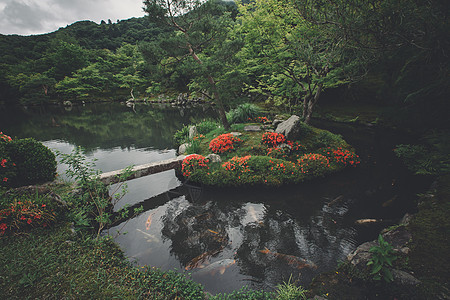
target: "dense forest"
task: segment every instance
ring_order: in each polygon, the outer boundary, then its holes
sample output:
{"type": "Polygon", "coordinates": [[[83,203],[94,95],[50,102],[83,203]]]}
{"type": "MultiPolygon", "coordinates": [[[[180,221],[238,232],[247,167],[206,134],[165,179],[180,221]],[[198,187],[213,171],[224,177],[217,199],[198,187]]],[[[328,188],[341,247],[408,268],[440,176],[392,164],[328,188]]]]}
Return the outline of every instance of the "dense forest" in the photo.
{"type": "Polygon", "coordinates": [[[449,93],[449,3],[444,0],[371,1],[361,0],[344,1],[274,0],[246,1],[242,3],[211,1],[198,5],[198,1],[182,1],[183,8],[176,5],[179,1],[165,1],[149,0],[144,2],[147,17],[97,23],[89,21],[81,21],[48,34],[32,36],[0,35],[0,103],[30,105],[70,101],[127,100],[131,93],[138,98],[150,97],[170,91],[174,93],[182,92],[209,97],[222,111],[231,108],[243,101],[262,101],[302,115],[308,121],[320,98],[328,101],[367,102],[396,107],[396,117],[406,113],[409,119],[432,121],[440,126],[447,126],[446,104],[449,93]],[[172,2],[172,6],[164,7],[167,2],[172,2]]]}

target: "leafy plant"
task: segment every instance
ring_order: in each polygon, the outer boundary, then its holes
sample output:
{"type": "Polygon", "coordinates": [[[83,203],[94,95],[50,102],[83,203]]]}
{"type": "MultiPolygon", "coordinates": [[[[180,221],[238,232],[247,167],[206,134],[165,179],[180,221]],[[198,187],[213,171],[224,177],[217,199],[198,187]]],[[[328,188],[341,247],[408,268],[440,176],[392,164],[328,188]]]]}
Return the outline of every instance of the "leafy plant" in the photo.
{"type": "Polygon", "coordinates": [[[394,151],[397,157],[401,158],[402,160],[409,170],[413,171],[416,174],[429,175],[433,175],[445,173],[450,171],[450,159],[447,152],[441,151],[434,151],[423,145],[408,145],[400,144],[402,145],[397,145],[394,151]]]}
{"type": "MultiPolygon", "coordinates": [[[[132,173],[132,167],[127,167],[119,176],[119,182],[112,191],[109,197],[110,186],[105,185],[99,178],[100,172],[93,169],[94,163],[87,160],[86,156],[82,152],[82,147],[77,147],[69,154],[57,153],[61,158],[61,162],[70,165],[66,172],[67,176],[76,180],[82,191],[78,198],[74,202],[75,208],[73,212],[74,219],[76,223],[86,227],[87,221],[95,223],[97,228],[97,238],[99,237],[102,230],[116,219],[123,218],[124,215],[128,215],[128,207],[123,207],[115,213],[113,211],[114,207],[123,197],[127,191],[127,186],[125,181],[132,173]]],[[[135,208],[133,213],[136,215],[143,211],[143,207],[135,208]]]]}
{"type": "Polygon", "coordinates": [[[189,131],[190,125],[184,125],[181,129],[176,131],[174,135],[174,140],[177,145],[180,145],[188,141],[189,139],[189,131]]]}
{"type": "Polygon", "coordinates": [[[217,121],[211,120],[203,120],[195,125],[199,134],[201,134],[205,135],[212,131],[218,127],[219,127],[219,123],[217,121]]]}
{"type": "Polygon", "coordinates": [[[0,149],[0,157],[2,157],[2,168],[5,163],[9,162],[12,166],[9,166],[9,171],[14,166],[14,172],[9,174],[10,178],[9,178],[4,175],[4,178],[8,178],[7,182],[9,186],[20,186],[45,182],[46,181],[51,181],[55,178],[56,172],[56,161],[55,156],[52,151],[41,143],[31,138],[27,138],[25,139],[17,139],[1,144],[0,149]]]}
{"type": "Polygon", "coordinates": [[[218,294],[209,298],[211,300],[268,300],[273,299],[273,293],[272,293],[261,291],[252,290],[245,286],[239,290],[226,294],[218,294]]]}
{"type": "Polygon", "coordinates": [[[262,109],[256,105],[251,103],[244,103],[232,110],[227,113],[227,119],[228,119],[230,123],[241,123],[248,122],[249,119],[252,120],[256,119],[261,115],[262,111],[262,109]]]}
{"type": "Polygon", "coordinates": [[[291,276],[288,281],[289,282],[284,282],[284,283],[277,286],[277,295],[276,299],[283,300],[297,299],[301,299],[306,300],[306,290],[301,287],[302,286],[297,286],[293,283],[291,283],[291,276]]]}
{"type": "Polygon", "coordinates": [[[371,274],[374,280],[381,280],[382,277],[387,283],[393,281],[393,276],[389,268],[392,267],[392,262],[398,258],[393,251],[393,247],[389,243],[385,241],[381,234],[378,237],[378,246],[374,246],[368,251],[372,253],[372,257],[367,264],[368,266],[372,266],[371,274]]]}

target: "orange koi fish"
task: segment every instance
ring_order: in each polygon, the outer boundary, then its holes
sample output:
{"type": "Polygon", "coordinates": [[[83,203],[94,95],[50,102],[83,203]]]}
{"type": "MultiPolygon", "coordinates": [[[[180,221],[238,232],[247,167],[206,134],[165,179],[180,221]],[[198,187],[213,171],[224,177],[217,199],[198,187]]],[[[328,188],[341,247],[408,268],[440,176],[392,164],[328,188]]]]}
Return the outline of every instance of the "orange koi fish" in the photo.
{"type": "Polygon", "coordinates": [[[186,265],[185,270],[190,270],[198,267],[201,265],[211,257],[216,255],[221,252],[224,248],[224,246],[221,246],[220,248],[202,253],[202,254],[194,258],[186,265]]]}
{"type": "Polygon", "coordinates": [[[279,253],[270,251],[268,248],[264,248],[266,249],[260,250],[258,251],[264,254],[271,255],[272,255],[285,261],[290,265],[298,269],[301,269],[306,267],[311,268],[317,268],[317,266],[313,263],[301,258],[296,257],[296,256],[279,253]]]}

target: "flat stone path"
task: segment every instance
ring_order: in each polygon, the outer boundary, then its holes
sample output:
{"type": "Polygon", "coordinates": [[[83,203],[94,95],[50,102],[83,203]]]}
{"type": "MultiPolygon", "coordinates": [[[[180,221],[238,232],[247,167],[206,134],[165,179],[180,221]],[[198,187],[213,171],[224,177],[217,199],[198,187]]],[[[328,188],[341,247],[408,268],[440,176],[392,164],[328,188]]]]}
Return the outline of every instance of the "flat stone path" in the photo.
{"type": "MultiPolygon", "coordinates": [[[[157,162],[150,163],[142,165],[135,166],[132,168],[133,174],[129,176],[126,180],[129,180],[161,172],[181,167],[182,161],[186,156],[182,155],[175,158],[170,159],[157,162]]],[[[107,185],[109,184],[118,183],[120,174],[125,170],[123,169],[104,173],[100,174],[100,179],[103,183],[107,185]]]]}

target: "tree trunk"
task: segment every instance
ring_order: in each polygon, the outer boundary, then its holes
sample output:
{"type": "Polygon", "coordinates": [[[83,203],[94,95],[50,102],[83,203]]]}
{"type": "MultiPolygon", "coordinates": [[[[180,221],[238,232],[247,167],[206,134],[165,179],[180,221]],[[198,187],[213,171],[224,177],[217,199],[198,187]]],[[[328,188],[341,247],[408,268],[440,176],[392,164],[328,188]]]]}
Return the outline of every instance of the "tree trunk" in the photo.
{"type": "MultiPolygon", "coordinates": [[[[309,101],[307,101],[306,106],[304,104],[304,108],[303,112],[304,116],[304,121],[307,125],[310,122],[314,107],[320,97],[323,88],[323,84],[319,84],[318,87],[318,88],[314,96],[315,97],[308,97],[309,99],[309,101]]],[[[305,100],[306,102],[306,97],[305,100]]]]}
{"type": "MultiPolygon", "coordinates": [[[[229,130],[230,126],[226,117],[224,106],[216,87],[216,84],[212,76],[208,74],[207,77],[208,81],[210,84],[212,88],[215,100],[216,103],[219,111],[219,116],[222,123],[225,129],[225,130],[229,130]]],[[[195,59],[193,60],[197,61],[202,66],[202,62],[196,54],[191,45],[188,45],[191,56],[195,59]]]]}

